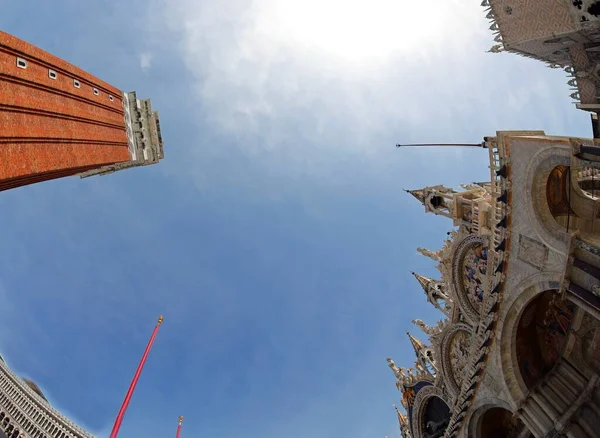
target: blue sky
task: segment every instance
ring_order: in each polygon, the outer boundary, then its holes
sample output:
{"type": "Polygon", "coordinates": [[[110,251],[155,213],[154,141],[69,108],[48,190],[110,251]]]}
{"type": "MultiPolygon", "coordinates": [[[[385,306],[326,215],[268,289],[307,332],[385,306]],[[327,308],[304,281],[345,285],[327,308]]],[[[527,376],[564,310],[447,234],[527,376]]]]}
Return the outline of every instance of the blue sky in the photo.
{"type": "Polygon", "coordinates": [[[124,422],[120,437],[174,436],[178,415],[186,416],[182,437],[313,438],[398,436],[398,426],[391,405],[400,399],[384,358],[390,356],[405,366],[415,362],[405,333],[415,316],[432,323],[441,317],[427,302],[409,270],[435,275],[434,264],[415,254],[418,245],[438,249],[451,225],[444,219],[427,215],[402,189],[442,183],[448,186],[489,179],[486,150],[395,150],[395,142],[426,141],[477,142],[501,129],[542,129],[556,135],[591,136],[588,114],[574,110],[564,72],[515,55],[484,53],[494,42],[479,1],[433,0],[429,2],[309,0],[160,0],[17,2],[1,0],[0,28],[71,62],[122,89],[148,97],[160,112],[166,159],[159,165],[86,180],[70,178],[17,189],[0,194],[0,351],[15,371],[36,381],[54,405],[99,437],[107,436],[158,314],[166,317],[124,422]]]}

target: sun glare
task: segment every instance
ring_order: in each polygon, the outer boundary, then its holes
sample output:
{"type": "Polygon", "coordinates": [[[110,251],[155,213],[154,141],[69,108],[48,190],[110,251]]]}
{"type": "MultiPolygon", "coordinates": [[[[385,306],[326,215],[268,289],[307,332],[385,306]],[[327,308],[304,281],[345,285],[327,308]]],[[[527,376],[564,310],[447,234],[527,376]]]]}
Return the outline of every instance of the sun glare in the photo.
{"type": "Polygon", "coordinates": [[[365,61],[385,57],[396,51],[412,51],[426,38],[432,38],[431,32],[436,29],[436,25],[444,23],[442,14],[425,13],[422,1],[396,0],[265,0],[258,24],[259,31],[264,32],[292,43],[319,50],[350,61],[365,61]]]}

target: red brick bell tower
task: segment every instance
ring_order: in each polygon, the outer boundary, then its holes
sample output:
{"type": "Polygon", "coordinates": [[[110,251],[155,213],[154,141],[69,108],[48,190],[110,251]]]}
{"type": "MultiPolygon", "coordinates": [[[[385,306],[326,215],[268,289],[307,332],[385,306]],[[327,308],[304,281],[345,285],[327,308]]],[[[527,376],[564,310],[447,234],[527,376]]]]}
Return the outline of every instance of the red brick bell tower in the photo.
{"type": "Polygon", "coordinates": [[[80,69],[34,46],[0,31],[0,191],[34,183],[72,175],[88,176],[108,173],[126,168],[157,163],[164,155],[158,113],[153,111],[149,100],[138,100],[134,92],[126,93],[80,69]]]}

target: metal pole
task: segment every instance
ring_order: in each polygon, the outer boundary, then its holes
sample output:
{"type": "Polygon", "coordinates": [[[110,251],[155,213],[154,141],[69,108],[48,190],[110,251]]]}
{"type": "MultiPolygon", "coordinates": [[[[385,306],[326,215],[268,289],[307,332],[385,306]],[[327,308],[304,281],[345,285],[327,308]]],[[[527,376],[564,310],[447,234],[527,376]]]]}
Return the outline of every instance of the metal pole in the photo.
{"type": "Polygon", "coordinates": [[[422,146],[436,147],[440,146],[445,147],[473,147],[486,148],[485,143],[472,144],[468,143],[430,143],[426,144],[396,144],[396,148],[405,147],[424,147],[422,146]]]}
{"type": "Polygon", "coordinates": [[[116,438],[120,428],[123,418],[136,386],[147,358],[160,326],[163,321],[163,316],[160,316],[140,362],[134,376],[124,400],[116,418],[112,431],[111,430],[110,438],[116,438]]]}
{"type": "Polygon", "coordinates": [[[178,427],[177,429],[176,438],[180,438],[180,434],[183,420],[183,416],[180,416],[179,419],[178,427]]]}

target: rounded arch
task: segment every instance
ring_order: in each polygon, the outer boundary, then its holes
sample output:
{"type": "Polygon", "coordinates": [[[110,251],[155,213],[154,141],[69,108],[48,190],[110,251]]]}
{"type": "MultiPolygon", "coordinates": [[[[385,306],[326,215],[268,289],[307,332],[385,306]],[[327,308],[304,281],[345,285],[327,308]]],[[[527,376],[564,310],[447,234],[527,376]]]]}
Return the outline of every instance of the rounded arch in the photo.
{"type": "Polygon", "coordinates": [[[527,304],[518,323],[516,340],[517,356],[520,374],[527,388],[532,389],[549,373],[562,356],[567,340],[569,329],[573,320],[575,305],[562,299],[556,290],[549,289],[538,295],[527,304]]]}
{"type": "Polygon", "coordinates": [[[465,423],[465,428],[468,437],[481,438],[486,438],[481,435],[481,425],[485,413],[491,409],[500,408],[514,413],[515,408],[506,401],[496,397],[487,397],[476,401],[471,407],[470,411],[471,413],[465,423]]]}
{"type": "Polygon", "coordinates": [[[483,287],[487,273],[487,264],[488,238],[475,235],[467,235],[456,247],[452,261],[452,286],[454,290],[454,294],[462,312],[471,324],[474,325],[478,323],[480,316],[480,310],[476,307],[478,303],[478,287],[481,292],[482,299],[483,287]]]}
{"type": "Polygon", "coordinates": [[[453,352],[452,350],[456,347],[453,342],[458,335],[464,333],[469,337],[473,335],[472,327],[463,323],[452,324],[444,333],[440,345],[441,370],[445,382],[449,391],[453,398],[457,396],[460,390],[460,383],[455,374],[455,369],[452,356],[453,352]]]}
{"type": "Polygon", "coordinates": [[[427,386],[419,391],[416,396],[414,402],[411,419],[411,423],[414,436],[422,437],[426,431],[428,425],[430,429],[440,430],[441,427],[447,428],[448,423],[444,426],[442,421],[437,419],[440,413],[440,402],[444,404],[448,409],[448,421],[450,420],[450,409],[451,403],[446,394],[441,389],[434,386],[427,386]],[[435,407],[430,405],[431,402],[435,403],[435,407]],[[435,424],[425,424],[430,421],[435,424]],[[437,414],[430,414],[435,410],[437,414]]]}
{"type": "Polygon", "coordinates": [[[539,295],[546,291],[558,288],[562,279],[562,273],[540,273],[527,278],[517,285],[510,295],[505,296],[505,301],[500,311],[498,331],[501,337],[499,344],[500,345],[501,367],[504,381],[512,399],[511,403],[515,406],[523,400],[527,391],[527,387],[521,375],[518,362],[516,340],[519,323],[524,312],[530,302],[539,295]]]}
{"type": "Polygon", "coordinates": [[[525,188],[527,197],[531,199],[532,203],[525,203],[530,223],[539,240],[557,253],[565,253],[568,237],[566,229],[555,220],[548,199],[548,181],[553,171],[559,166],[570,166],[571,158],[570,148],[562,146],[552,146],[540,150],[532,157],[527,168],[527,178],[525,188]]]}

